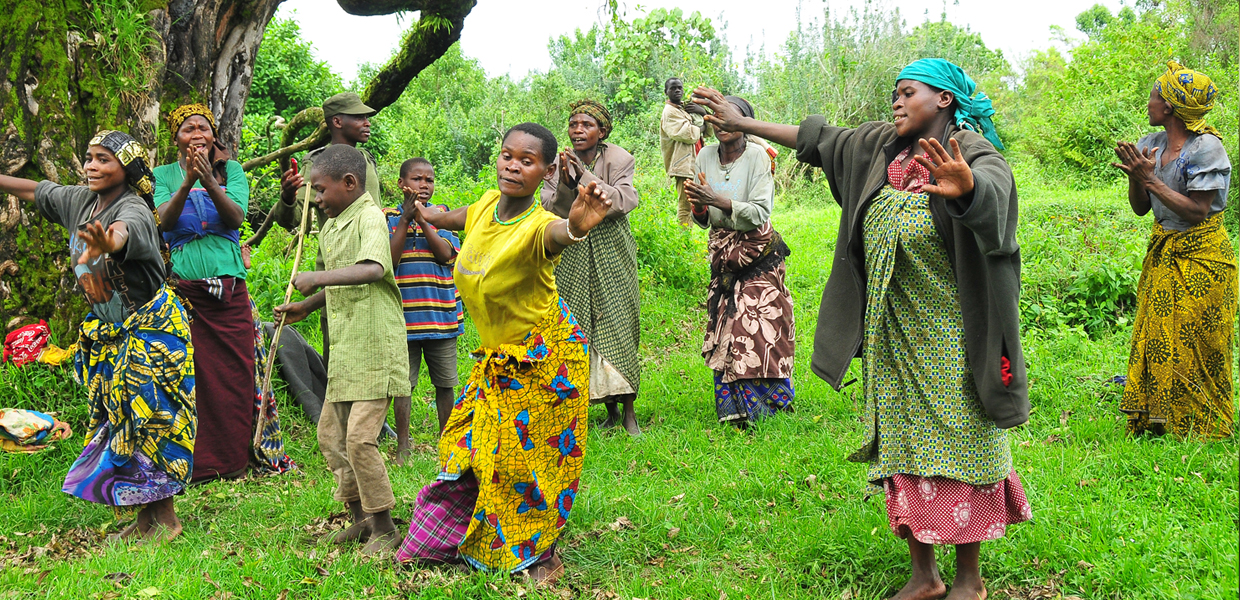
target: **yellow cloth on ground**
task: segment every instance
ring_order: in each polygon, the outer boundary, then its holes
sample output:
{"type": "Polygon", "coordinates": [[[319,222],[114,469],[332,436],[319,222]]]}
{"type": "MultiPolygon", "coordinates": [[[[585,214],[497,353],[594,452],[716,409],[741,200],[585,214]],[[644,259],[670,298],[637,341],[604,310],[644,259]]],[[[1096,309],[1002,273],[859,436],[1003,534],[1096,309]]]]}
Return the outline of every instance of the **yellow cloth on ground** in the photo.
{"type": "Polygon", "coordinates": [[[543,239],[547,225],[560,218],[541,207],[536,200],[528,215],[510,220],[509,226],[498,223],[494,217],[501,193],[492,189],[468,207],[464,238],[454,269],[454,282],[479,334],[482,347],[491,348],[520,342],[533,327],[559,303],[553,274],[560,257],[546,255],[543,239]]]}
{"type": "Polygon", "coordinates": [[[1233,330],[1237,309],[1237,264],[1220,213],[1181,233],[1155,223],[1138,287],[1138,308],[1132,335],[1127,382],[1119,409],[1128,414],[1129,432],[1168,431],[1184,436],[1198,435],[1212,440],[1231,436],[1234,423],[1234,384],[1232,378],[1233,330]]]}
{"type": "Polygon", "coordinates": [[[532,564],[555,543],[567,522],[578,491],[588,426],[589,380],[588,344],[565,302],[557,301],[521,342],[480,348],[472,354],[478,360],[450,415],[438,445],[442,480],[455,480],[471,468],[480,488],[468,529],[457,550],[467,562],[480,569],[516,572],[532,564]]]}
{"type": "Polygon", "coordinates": [[[1167,71],[1156,80],[1155,86],[1161,97],[1172,105],[1175,115],[1184,121],[1188,130],[1201,134],[1211,134],[1222,139],[1218,130],[1205,123],[1204,117],[1214,106],[1217,90],[1209,77],[1202,73],[1185,67],[1173,61],[1169,61],[1167,71]]]}

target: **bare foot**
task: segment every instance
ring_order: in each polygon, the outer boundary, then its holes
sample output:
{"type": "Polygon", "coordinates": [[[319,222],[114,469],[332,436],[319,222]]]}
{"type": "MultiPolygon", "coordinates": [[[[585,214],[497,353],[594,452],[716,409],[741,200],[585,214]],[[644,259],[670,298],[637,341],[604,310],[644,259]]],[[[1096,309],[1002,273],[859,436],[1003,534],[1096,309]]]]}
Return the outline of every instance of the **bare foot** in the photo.
{"type": "Polygon", "coordinates": [[[399,536],[397,531],[393,530],[388,532],[376,533],[370,536],[369,540],[366,545],[362,548],[361,553],[367,556],[372,556],[379,553],[395,550],[404,539],[399,536]]]}
{"type": "Polygon", "coordinates": [[[947,588],[940,578],[936,577],[933,579],[920,579],[916,578],[912,579],[897,593],[889,600],[937,600],[943,598],[947,595],[947,588]]]}
{"type": "Polygon", "coordinates": [[[147,531],[142,540],[144,544],[163,542],[168,542],[179,536],[182,532],[182,526],[178,520],[174,525],[167,525],[157,522],[147,531]]]}
{"type": "Polygon", "coordinates": [[[329,533],[320,538],[320,542],[326,544],[345,544],[357,542],[366,542],[371,536],[372,531],[370,519],[362,519],[355,522],[345,529],[329,533]]]}
{"type": "MultiPolygon", "coordinates": [[[[136,519],[118,532],[108,535],[106,539],[108,543],[126,543],[142,536],[146,532],[139,529],[139,521],[136,519]]],[[[147,528],[149,531],[149,523],[147,528]]]]}
{"type": "Polygon", "coordinates": [[[408,439],[402,439],[398,438],[398,443],[394,463],[399,466],[403,466],[412,453],[410,448],[408,439]]]}
{"type": "Polygon", "coordinates": [[[638,437],[642,435],[641,429],[637,422],[635,415],[627,411],[623,420],[623,427],[631,437],[638,437]]]}
{"type": "Polygon", "coordinates": [[[952,588],[950,592],[947,596],[947,600],[986,600],[988,593],[983,582],[978,579],[970,578],[966,581],[962,581],[958,576],[953,582],[952,588]]]}
{"type": "Polygon", "coordinates": [[[537,583],[548,585],[554,585],[564,571],[564,567],[562,561],[554,553],[551,558],[535,564],[527,572],[530,578],[537,583]]]}

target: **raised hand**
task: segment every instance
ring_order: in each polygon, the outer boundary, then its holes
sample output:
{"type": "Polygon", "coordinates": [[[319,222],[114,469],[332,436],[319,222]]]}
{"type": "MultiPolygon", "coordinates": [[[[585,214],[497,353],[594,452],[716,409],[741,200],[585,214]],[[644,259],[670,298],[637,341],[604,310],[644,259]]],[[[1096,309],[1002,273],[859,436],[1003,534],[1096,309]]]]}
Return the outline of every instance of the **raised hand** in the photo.
{"type": "Polygon", "coordinates": [[[731,200],[718,196],[706,181],[704,174],[699,172],[697,175],[697,180],[690,179],[685,182],[685,191],[692,205],[702,207],[708,207],[712,206],[718,208],[726,213],[731,212],[731,200]]]}
{"type": "Polygon", "coordinates": [[[969,194],[974,190],[974,181],[971,169],[964,160],[957,141],[950,138],[951,154],[935,139],[927,140],[923,138],[919,140],[919,145],[929,158],[921,154],[915,154],[914,159],[927,168],[938,184],[926,184],[922,189],[927,193],[937,195],[949,200],[953,200],[969,194]]]}
{"type": "Polygon", "coordinates": [[[106,228],[102,225],[100,221],[96,220],[85,225],[78,233],[79,239],[85,244],[86,248],[80,257],[78,263],[84,265],[88,264],[104,254],[109,254],[119,251],[124,247],[128,237],[127,225],[119,221],[106,228]]]}
{"type": "Polygon", "coordinates": [[[216,183],[214,176],[213,168],[210,161],[208,148],[204,147],[196,150],[192,148],[187,149],[187,164],[189,164],[194,175],[204,187],[216,183]]]}
{"type": "Polygon", "coordinates": [[[1147,149],[1143,152],[1130,142],[1118,141],[1115,151],[1122,163],[1111,163],[1111,165],[1125,172],[1129,178],[1138,182],[1148,181],[1154,177],[1155,163],[1154,159],[1158,148],[1147,149]]]}
{"type": "Polygon", "coordinates": [[[592,181],[586,185],[578,187],[578,195],[570,209],[568,220],[569,233],[578,238],[583,237],[606,217],[611,207],[612,203],[603,190],[599,188],[596,181],[592,181]]]}
{"type": "Polygon", "coordinates": [[[286,203],[291,202],[295,199],[296,191],[305,183],[303,178],[299,173],[295,165],[281,174],[281,197],[286,203]]]}
{"type": "Polygon", "coordinates": [[[700,105],[710,110],[712,114],[706,114],[704,120],[708,123],[713,125],[722,131],[729,132],[740,131],[740,122],[744,118],[739,109],[724,99],[723,94],[712,88],[700,86],[694,89],[691,99],[693,103],[700,105]]]}

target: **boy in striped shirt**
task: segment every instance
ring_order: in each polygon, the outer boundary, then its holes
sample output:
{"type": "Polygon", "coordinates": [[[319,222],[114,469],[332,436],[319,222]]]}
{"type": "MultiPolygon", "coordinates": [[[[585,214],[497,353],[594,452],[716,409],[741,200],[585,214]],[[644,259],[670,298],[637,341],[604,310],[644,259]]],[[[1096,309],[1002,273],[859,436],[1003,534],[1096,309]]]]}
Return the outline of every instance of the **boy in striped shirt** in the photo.
{"type": "MultiPolygon", "coordinates": [[[[441,432],[452,408],[454,387],[458,384],[456,339],[463,331],[463,313],[461,301],[453,280],[453,265],[460,246],[459,238],[451,231],[439,230],[425,222],[415,206],[420,204],[446,211],[448,206],[429,204],[434,192],[434,168],[425,158],[411,158],[401,165],[398,186],[405,196],[402,206],[384,209],[390,232],[390,244],[396,279],[401,295],[407,334],[411,386],[416,388],[423,356],[434,388],[438,420],[441,432]]],[[[398,442],[397,464],[402,464],[409,451],[410,403],[396,407],[398,442]]]]}

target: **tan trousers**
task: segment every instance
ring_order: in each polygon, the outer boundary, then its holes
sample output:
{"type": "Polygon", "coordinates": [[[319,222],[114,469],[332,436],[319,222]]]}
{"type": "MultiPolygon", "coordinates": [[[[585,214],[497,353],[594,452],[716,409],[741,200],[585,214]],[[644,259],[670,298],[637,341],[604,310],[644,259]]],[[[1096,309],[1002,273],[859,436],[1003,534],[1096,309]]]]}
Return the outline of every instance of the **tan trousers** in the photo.
{"type": "Polygon", "coordinates": [[[691,206],[685,190],[685,184],[688,178],[680,177],[673,177],[675,187],[678,199],[677,212],[677,219],[681,225],[688,226],[693,224],[691,214],[691,206]]]}
{"type": "Polygon", "coordinates": [[[360,500],[364,513],[377,513],[394,508],[395,500],[383,459],[378,449],[377,439],[386,419],[390,399],[368,401],[325,403],[318,425],[317,441],[336,482],[335,500],[345,503],[360,500]]]}

